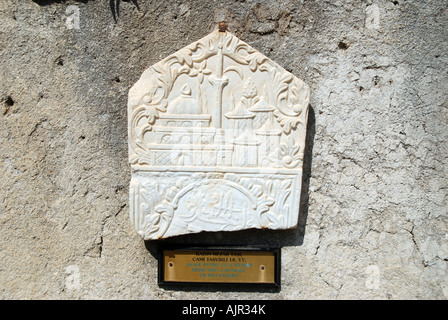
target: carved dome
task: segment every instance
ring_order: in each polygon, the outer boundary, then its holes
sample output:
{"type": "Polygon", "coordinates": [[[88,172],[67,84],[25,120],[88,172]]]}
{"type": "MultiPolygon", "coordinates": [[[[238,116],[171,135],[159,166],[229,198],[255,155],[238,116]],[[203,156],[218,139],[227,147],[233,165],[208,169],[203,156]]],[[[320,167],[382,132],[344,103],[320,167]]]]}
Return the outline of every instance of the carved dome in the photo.
{"type": "Polygon", "coordinates": [[[171,102],[168,106],[167,113],[172,114],[201,114],[201,109],[196,100],[191,97],[191,90],[187,83],[182,87],[182,94],[171,102]]]}

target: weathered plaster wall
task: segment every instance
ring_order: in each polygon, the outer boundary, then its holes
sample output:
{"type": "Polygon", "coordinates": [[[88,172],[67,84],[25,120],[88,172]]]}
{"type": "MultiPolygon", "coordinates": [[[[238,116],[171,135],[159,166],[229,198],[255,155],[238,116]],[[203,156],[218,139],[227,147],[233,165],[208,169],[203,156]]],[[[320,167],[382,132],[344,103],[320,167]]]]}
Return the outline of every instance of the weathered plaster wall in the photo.
{"type": "Polygon", "coordinates": [[[146,0],[122,1],[0,0],[0,214],[0,299],[96,298],[193,299],[199,298],[290,299],[378,298],[385,299],[448,299],[447,135],[448,109],[448,6],[445,0],[291,1],[152,1],[146,0]],[[226,20],[230,31],[308,83],[312,91],[300,221],[297,229],[283,232],[257,231],[192,235],[170,240],[196,243],[205,242],[220,244],[244,243],[282,245],[282,291],[190,290],[164,290],[157,286],[156,243],[144,243],[129,223],[126,104],[128,91],[145,69],[167,55],[208,34],[220,20],[226,20]],[[75,18],[79,11],[79,29],[75,18]]]}

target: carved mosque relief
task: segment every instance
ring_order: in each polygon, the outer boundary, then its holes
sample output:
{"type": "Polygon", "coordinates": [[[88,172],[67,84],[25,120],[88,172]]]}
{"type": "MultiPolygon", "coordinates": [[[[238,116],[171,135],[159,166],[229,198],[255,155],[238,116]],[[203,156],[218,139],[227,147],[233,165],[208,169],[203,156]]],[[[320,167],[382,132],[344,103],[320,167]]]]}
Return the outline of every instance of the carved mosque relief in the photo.
{"type": "Polygon", "coordinates": [[[130,186],[130,219],[137,232],[146,240],[164,238],[184,234],[205,231],[232,231],[253,228],[286,229],[295,227],[298,222],[303,160],[308,110],[309,86],[227,31],[217,30],[162,60],[145,71],[138,82],[130,89],[128,107],[129,153],[132,175],[130,186]]]}

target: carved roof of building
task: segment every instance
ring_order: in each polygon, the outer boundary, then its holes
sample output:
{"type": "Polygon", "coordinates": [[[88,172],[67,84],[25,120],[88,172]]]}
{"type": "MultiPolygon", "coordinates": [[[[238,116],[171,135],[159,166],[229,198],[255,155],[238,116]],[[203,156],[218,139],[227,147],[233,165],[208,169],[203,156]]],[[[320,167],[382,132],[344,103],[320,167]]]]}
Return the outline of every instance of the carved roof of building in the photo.
{"type": "Polygon", "coordinates": [[[172,114],[201,114],[201,109],[196,100],[191,95],[191,90],[187,83],[182,88],[182,94],[174,100],[168,105],[167,109],[167,113],[172,114]]]}

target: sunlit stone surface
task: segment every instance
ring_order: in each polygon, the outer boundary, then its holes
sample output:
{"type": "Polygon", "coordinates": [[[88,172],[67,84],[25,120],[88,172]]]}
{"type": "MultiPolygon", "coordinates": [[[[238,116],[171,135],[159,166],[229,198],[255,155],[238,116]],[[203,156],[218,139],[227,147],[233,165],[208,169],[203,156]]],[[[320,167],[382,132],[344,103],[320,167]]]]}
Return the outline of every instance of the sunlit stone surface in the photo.
{"type": "Polygon", "coordinates": [[[231,231],[252,228],[286,229],[296,227],[298,220],[302,170],[309,96],[309,86],[254,49],[228,32],[215,31],[202,39],[165,58],[145,71],[129,93],[128,113],[129,125],[129,157],[132,173],[130,188],[130,220],[139,234],[145,239],[156,239],[204,231],[231,231]]]}

